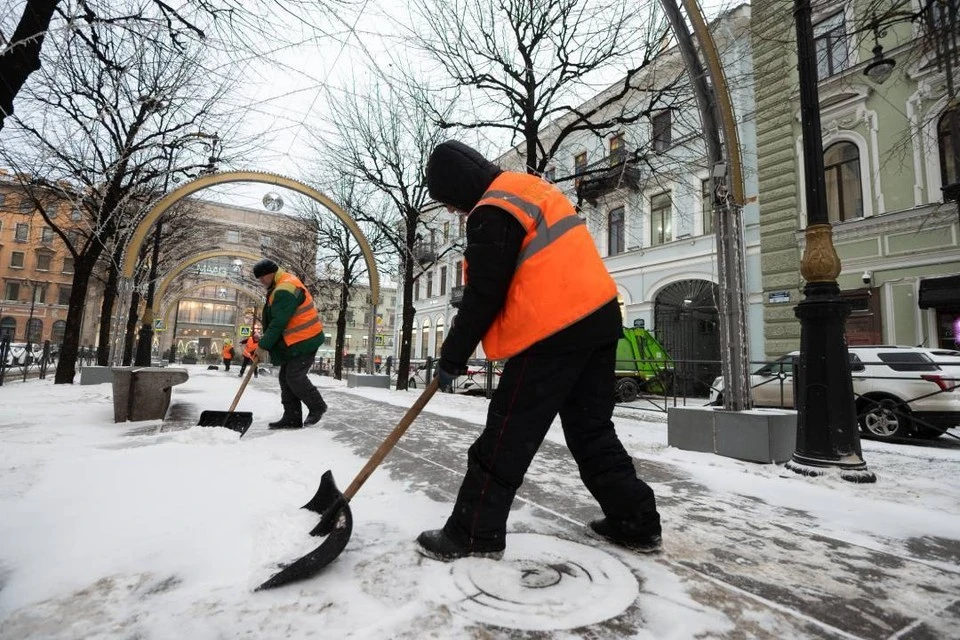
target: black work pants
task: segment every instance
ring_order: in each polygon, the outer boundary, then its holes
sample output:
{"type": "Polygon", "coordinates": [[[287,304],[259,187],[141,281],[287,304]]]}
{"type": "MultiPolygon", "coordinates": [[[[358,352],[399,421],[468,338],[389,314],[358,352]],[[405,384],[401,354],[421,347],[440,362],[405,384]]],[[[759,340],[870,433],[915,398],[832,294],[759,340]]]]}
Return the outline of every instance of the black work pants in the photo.
{"type": "Polygon", "coordinates": [[[609,518],[635,521],[656,512],[655,496],[651,488],[637,477],[633,462],[615,432],[612,420],[614,401],[616,342],[597,348],[590,348],[559,354],[519,354],[506,363],[499,385],[492,398],[484,430],[468,451],[468,466],[452,513],[445,526],[446,533],[456,542],[474,549],[502,548],[510,506],[529,466],[555,417],[559,414],[566,443],[578,466],[581,479],[609,518]]]}
{"type": "MultiPolygon", "coordinates": [[[[241,375],[243,375],[248,365],[251,365],[252,361],[251,357],[244,356],[239,373],[241,375]]],[[[253,377],[258,377],[257,367],[254,366],[253,377]]]]}
{"type": "Polygon", "coordinates": [[[229,371],[230,369],[231,363],[231,359],[229,358],[224,358],[223,360],[225,367],[225,371],[229,371]]]}
{"type": "Polygon", "coordinates": [[[316,351],[308,354],[296,356],[281,365],[279,372],[279,380],[281,391],[281,401],[286,411],[295,407],[295,413],[301,413],[300,402],[307,406],[308,411],[317,410],[326,405],[319,391],[308,378],[309,371],[314,361],[316,351]]]}

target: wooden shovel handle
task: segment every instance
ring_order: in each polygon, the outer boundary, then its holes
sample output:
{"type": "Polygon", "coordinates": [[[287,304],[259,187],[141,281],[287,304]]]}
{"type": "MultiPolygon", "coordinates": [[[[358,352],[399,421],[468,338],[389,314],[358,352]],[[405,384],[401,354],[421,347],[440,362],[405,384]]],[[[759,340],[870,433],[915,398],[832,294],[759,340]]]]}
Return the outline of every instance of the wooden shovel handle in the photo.
{"type": "Polygon", "coordinates": [[[374,453],[356,477],[343,493],[344,497],[349,501],[388,454],[439,388],[439,376],[433,378],[433,379],[420,396],[405,414],[397,425],[374,453]]]}
{"type": "Polygon", "coordinates": [[[237,393],[228,411],[229,414],[234,411],[249,381],[257,366],[258,362],[256,355],[254,355],[252,359],[251,366],[247,372],[237,393]]]}

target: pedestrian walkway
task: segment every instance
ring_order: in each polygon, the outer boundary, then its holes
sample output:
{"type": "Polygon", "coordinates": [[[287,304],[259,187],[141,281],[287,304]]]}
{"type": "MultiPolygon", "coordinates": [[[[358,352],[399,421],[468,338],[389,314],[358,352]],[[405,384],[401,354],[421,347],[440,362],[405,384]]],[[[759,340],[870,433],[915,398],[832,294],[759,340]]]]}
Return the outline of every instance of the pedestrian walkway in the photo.
{"type": "Polygon", "coordinates": [[[527,473],[508,526],[507,554],[501,562],[469,559],[445,565],[419,557],[412,542],[419,530],[441,526],[456,495],[468,447],[483,423],[486,399],[438,394],[351,503],[355,526],[349,544],[337,561],[311,580],[269,592],[251,592],[281,562],[301,555],[320,542],[306,535],[317,517],[297,508],[309,498],[327,468],[343,489],[420,393],[348,388],[331,378],[315,377],[331,409],[317,427],[288,433],[265,429],[280,411],[277,380],[266,375],[253,382],[237,410],[254,411],[254,425],[241,441],[231,431],[193,427],[202,409],[226,409],[238,382],[234,375],[190,367],[191,380],[175,388],[167,422],[112,424],[109,386],[81,387],[34,381],[0,388],[0,512],[10,516],[0,521],[0,637],[191,637],[562,638],[960,638],[960,447],[933,448],[864,442],[865,458],[879,479],[876,485],[853,485],[833,477],[805,478],[776,465],[760,465],[666,447],[666,425],[654,416],[618,410],[614,421],[642,476],[658,494],[664,525],[664,552],[651,556],[637,555],[593,538],[585,524],[602,514],[584,488],[556,425],[527,473]],[[49,399],[41,405],[24,399],[42,393],[49,399]]]}

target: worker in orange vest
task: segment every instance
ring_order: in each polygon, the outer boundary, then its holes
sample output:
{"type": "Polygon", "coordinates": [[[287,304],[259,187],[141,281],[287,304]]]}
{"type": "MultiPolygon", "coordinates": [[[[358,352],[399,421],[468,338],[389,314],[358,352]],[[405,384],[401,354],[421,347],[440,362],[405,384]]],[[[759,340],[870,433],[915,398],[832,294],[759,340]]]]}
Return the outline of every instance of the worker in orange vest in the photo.
{"type": "Polygon", "coordinates": [[[317,351],[324,341],[323,324],[315,307],[311,293],[295,275],[281,268],[272,260],[265,258],[254,264],[253,274],[267,290],[267,299],[262,312],[263,331],[257,352],[259,359],[268,351],[271,363],[280,366],[279,378],[283,416],[278,420],[267,424],[272,429],[293,429],[318,423],[328,407],[318,390],[308,377],[309,370],[313,366],[317,351]],[[302,404],[307,405],[308,413],[307,418],[302,417],[302,404]]]}
{"type": "Polygon", "coordinates": [[[230,342],[225,342],[222,351],[222,356],[225,367],[225,371],[229,371],[234,354],[233,348],[230,342]]]}
{"type": "MultiPolygon", "coordinates": [[[[252,364],[252,361],[258,347],[259,335],[257,332],[253,332],[251,336],[240,341],[244,346],[242,353],[243,359],[239,375],[241,378],[243,375],[247,366],[252,364]]],[[[257,366],[253,366],[253,377],[257,378],[258,376],[257,366]]]]}
{"type": "Polygon", "coordinates": [[[441,387],[449,387],[457,376],[466,372],[466,362],[481,340],[488,360],[506,360],[500,381],[490,403],[485,428],[468,451],[467,468],[452,511],[443,528],[421,533],[417,540],[421,555],[444,561],[470,556],[500,559],[505,547],[506,524],[515,493],[555,417],[559,414],[567,445],[578,465],[581,479],[599,504],[605,517],[589,523],[594,534],[639,552],[655,552],[661,547],[661,524],[653,490],[637,476],[632,459],[616,435],[613,422],[616,346],[623,329],[616,288],[584,223],[567,197],[554,185],[534,175],[503,171],[469,146],[450,140],[435,147],[427,163],[426,178],[431,198],[466,216],[465,288],[456,319],[441,348],[438,375],[441,387]]]}

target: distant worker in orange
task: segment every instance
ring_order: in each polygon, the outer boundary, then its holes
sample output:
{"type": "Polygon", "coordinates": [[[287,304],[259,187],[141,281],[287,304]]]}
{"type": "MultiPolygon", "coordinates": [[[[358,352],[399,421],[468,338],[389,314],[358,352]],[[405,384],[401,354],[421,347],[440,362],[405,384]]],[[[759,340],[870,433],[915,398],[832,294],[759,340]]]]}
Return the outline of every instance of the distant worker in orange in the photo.
{"type": "Polygon", "coordinates": [[[222,351],[222,356],[226,371],[230,370],[231,363],[234,356],[234,351],[232,346],[230,342],[225,342],[222,351]]]}
{"type": "MultiPolygon", "coordinates": [[[[239,374],[241,378],[244,374],[245,370],[247,366],[252,364],[253,357],[259,345],[259,334],[255,331],[251,336],[240,341],[245,346],[242,353],[243,357],[243,360],[239,374]]],[[[253,366],[253,377],[258,377],[257,366],[253,366]]]]}

